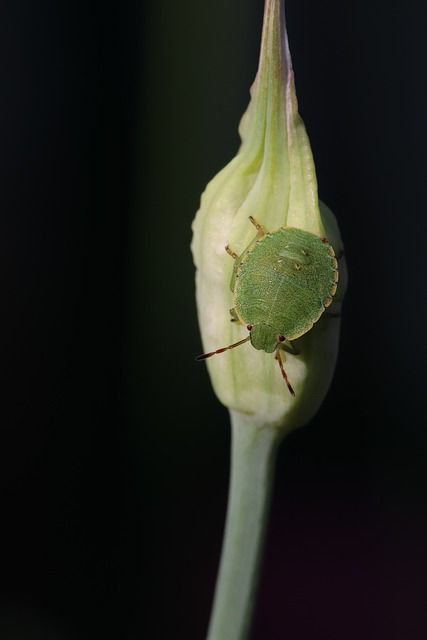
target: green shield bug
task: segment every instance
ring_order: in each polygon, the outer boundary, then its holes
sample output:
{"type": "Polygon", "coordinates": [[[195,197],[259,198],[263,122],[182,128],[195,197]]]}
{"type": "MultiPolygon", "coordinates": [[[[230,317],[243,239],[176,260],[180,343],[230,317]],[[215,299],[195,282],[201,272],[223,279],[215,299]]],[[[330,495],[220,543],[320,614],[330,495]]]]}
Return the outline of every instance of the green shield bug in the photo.
{"type": "Polygon", "coordinates": [[[337,288],[338,266],[334,251],[327,239],[295,227],[283,227],[271,232],[265,232],[262,226],[250,215],[250,220],[257,228],[257,235],[241,255],[237,255],[227,246],[226,251],[235,261],[230,287],[234,296],[233,300],[234,306],[231,310],[232,320],[246,325],[249,332],[247,337],[228,346],[198,356],[195,360],[202,360],[236,347],[250,340],[252,345],[256,349],[275,354],[283,377],[291,394],[295,395],[284,368],[281,355],[285,340],[292,341],[307,333],[331,303],[337,288]]]}

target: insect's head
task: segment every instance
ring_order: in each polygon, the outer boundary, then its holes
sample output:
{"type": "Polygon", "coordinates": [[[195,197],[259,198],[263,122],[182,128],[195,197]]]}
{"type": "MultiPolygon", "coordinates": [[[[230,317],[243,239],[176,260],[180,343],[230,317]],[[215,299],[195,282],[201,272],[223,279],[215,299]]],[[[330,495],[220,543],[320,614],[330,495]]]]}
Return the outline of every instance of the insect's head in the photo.
{"type": "Polygon", "coordinates": [[[255,324],[250,324],[246,326],[250,334],[251,345],[256,349],[271,353],[275,352],[278,347],[279,343],[283,342],[285,338],[282,334],[278,333],[276,329],[270,325],[265,323],[259,323],[255,324]]]}

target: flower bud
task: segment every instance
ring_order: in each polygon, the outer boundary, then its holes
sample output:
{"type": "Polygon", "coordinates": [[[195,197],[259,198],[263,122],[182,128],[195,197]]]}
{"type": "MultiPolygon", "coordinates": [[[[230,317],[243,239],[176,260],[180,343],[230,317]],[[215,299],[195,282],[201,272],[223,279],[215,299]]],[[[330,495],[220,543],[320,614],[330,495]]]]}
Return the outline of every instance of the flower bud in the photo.
{"type": "Polygon", "coordinates": [[[310,145],[304,125],[299,115],[285,22],[284,3],[280,0],[266,0],[258,71],[252,87],[250,101],[239,127],[241,142],[237,155],[210,181],[201,197],[201,203],[193,224],[192,252],[196,268],[196,298],[201,335],[204,349],[210,352],[237,342],[248,336],[246,324],[231,321],[230,310],[233,306],[233,294],[230,288],[234,262],[225,250],[225,246],[240,256],[257,235],[256,229],[248,219],[252,215],[267,233],[282,227],[295,227],[328,239],[338,259],[338,288],[333,302],[309,331],[297,339],[298,354],[281,350],[284,367],[295,394],[291,395],[284,381],[274,354],[253,348],[250,341],[206,360],[213,387],[220,401],[229,408],[234,417],[240,415],[260,426],[270,425],[286,432],[309,421],[318,409],[330,385],[337,357],[340,325],[339,312],[346,285],[346,273],[342,243],[335,218],[329,209],[318,200],[316,174],[310,145]]]}

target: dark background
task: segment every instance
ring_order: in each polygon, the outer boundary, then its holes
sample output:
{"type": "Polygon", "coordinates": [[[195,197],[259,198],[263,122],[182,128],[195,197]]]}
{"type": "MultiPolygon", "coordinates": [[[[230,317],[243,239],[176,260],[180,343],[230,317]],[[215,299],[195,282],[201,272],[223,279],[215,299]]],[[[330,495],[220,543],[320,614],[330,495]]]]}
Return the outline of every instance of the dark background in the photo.
{"type": "MultiPolygon", "coordinates": [[[[89,640],[100,637],[203,640],[206,632],[220,550],[227,496],[230,435],[228,414],[213,394],[205,367],[193,362],[201,347],[194,300],[194,269],[190,252],[191,223],[207,182],[233,157],[238,147],[237,124],[247,105],[257,65],[263,5],[261,0],[163,2],[71,2],[8,0],[0,7],[1,118],[0,241],[1,318],[0,539],[0,639],[89,640]]],[[[426,9],[421,2],[287,0],[288,29],[300,108],[313,148],[321,197],[337,215],[346,248],[350,282],[343,315],[341,348],[334,381],[323,407],[311,424],[289,436],[280,449],[266,549],[252,640],[425,639],[427,632],[427,496],[425,401],[426,108],[426,9]]]]}

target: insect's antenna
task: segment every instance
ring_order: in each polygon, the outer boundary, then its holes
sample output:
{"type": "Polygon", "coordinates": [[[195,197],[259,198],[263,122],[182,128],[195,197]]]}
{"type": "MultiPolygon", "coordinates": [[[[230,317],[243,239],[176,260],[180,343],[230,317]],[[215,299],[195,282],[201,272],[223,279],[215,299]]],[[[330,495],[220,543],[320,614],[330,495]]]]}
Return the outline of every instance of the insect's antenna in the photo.
{"type": "Polygon", "coordinates": [[[250,340],[250,335],[247,336],[247,337],[242,340],[239,341],[226,347],[221,348],[215,351],[200,355],[199,356],[195,358],[195,360],[199,361],[210,357],[216,354],[218,354],[222,353],[227,350],[234,348],[250,340]]]}
{"type": "Polygon", "coordinates": [[[276,348],[276,358],[278,361],[281,371],[282,375],[285,380],[291,395],[295,397],[295,393],[290,383],[286,373],[284,369],[282,360],[280,354],[280,350],[276,348]]]}

